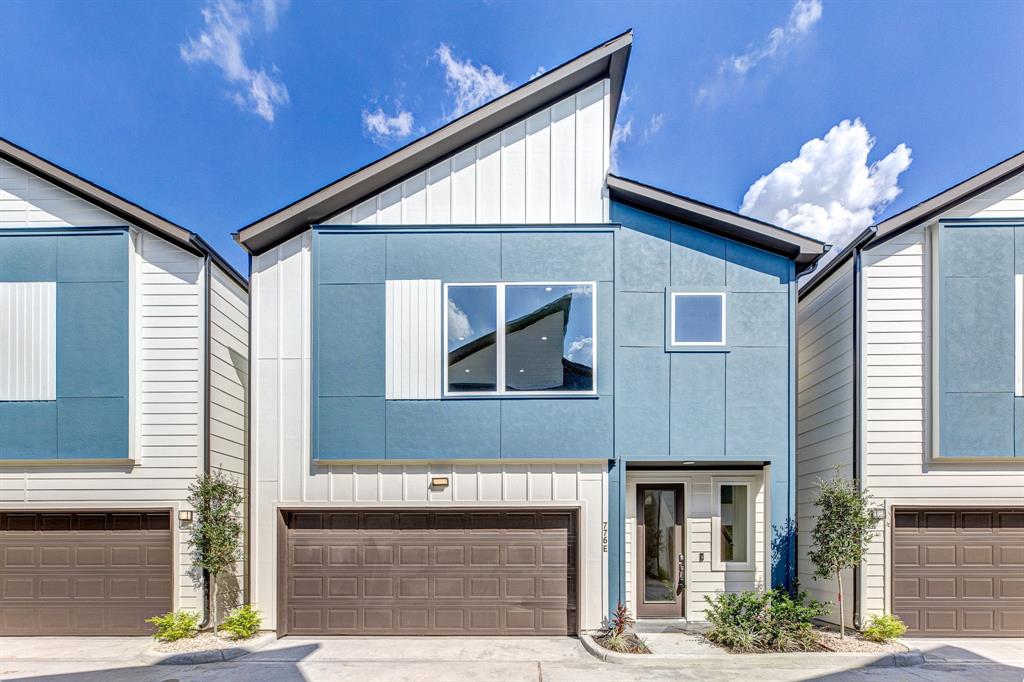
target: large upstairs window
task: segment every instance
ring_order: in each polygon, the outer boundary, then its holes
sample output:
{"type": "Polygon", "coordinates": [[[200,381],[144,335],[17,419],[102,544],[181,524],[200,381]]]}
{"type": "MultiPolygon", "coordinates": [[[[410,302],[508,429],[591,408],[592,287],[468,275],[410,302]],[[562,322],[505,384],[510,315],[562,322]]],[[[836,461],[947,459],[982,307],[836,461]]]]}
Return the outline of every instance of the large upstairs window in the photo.
{"type": "Polygon", "coordinates": [[[473,283],[446,285],[444,322],[447,354],[445,369],[445,394],[449,396],[520,395],[593,395],[596,389],[595,283],[473,283]]]}

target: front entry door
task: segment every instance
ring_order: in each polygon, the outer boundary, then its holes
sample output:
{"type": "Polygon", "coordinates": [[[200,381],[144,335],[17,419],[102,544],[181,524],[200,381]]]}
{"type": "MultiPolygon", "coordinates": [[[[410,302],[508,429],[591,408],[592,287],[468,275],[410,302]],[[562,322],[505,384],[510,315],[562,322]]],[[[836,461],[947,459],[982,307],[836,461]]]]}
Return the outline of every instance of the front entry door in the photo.
{"type": "Polygon", "coordinates": [[[683,530],[684,518],[683,485],[637,485],[637,577],[637,616],[642,617],[659,617],[678,618],[683,616],[684,580],[684,559],[683,530]]]}

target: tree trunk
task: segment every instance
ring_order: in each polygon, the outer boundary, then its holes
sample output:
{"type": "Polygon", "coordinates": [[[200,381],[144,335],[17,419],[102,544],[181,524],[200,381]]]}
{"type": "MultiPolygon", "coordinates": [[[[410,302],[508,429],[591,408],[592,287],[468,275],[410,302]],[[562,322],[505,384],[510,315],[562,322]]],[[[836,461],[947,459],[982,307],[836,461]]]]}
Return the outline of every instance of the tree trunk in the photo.
{"type": "Polygon", "coordinates": [[[217,574],[211,574],[211,595],[210,595],[213,630],[215,634],[218,632],[218,612],[216,594],[217,578],[217,574]]]}
{"type": "Polygon", "coordinates": [[[839,603],[840,625],[840,639],[845,639],[845,618],[844,595],[842,576],[842,568],[837,569],[837,576],[839,591],[839,603]]]}

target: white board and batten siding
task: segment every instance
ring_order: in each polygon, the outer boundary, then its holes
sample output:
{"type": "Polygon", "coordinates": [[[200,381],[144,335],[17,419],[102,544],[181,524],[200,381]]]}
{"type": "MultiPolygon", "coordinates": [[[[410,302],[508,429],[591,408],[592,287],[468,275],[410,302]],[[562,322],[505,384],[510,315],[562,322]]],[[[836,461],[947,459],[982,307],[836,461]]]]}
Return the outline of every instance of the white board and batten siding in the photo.
{"type": "Polygon", "coordinates": [[[385,290],[386,299],[385,360],[386,371],[385,398],[391,400],[402,399],[435,400],[441,397],[442,338],[441,329],[441,280],[387,280],[385,290]]]}
{"type": "Polygon", "coordinates": [[[636,614],[637,569],[643,570],[637,546],[637,484],[684,484],[685,509],[687,514],[683,535],[685,558],[685,592],[684,617],[690,621],[704,621],[705,597],[721,593],[763,589],[768,583],[765,567],[769,539],[765,532],[768,527],[766,494],[763,475],[759,472],[739,471],[714,471],[688,472],[677,470],[630,473],[627,478],[624,545],[625,563],[626,603],[632,613],[636,614]],[[753,487],[753,507],[754,521],[751,569],[715,568],[712,553],[717,546],[712,537],[717,514],[714,487],[721,482],[745,483],[753,487]]]}
{"type": "MultiPolygon", "coordinates": [[[[128,225],[130,229],[130,375],[130,454],[136,465],[129,467],[0,466],[0,509],[104,509],[171,508],[176,544],[176,608],[200,609],[200,596],[189,575],[190,559],[186,533],[177,528],[177,511],[186,506],[189,485],[202,469],[205,419],[215,419],[230,398],[215,398],[218,407],[207,408],[203,400],[205,312],[205,259],[182,249],[153,234],[128,225]]],[[[126,226],[124,221],[28,172],[0,160],[0,227],[126,226]]],[[[237,324],[245,324],[245,292],[214,269],[211,286],[216,294],[223,283],[223,301],[211,303],[237,324]]],[[[237,461],[229,464],[226,458],[239,453],[213,436],[214,447],[223,451],[224,468],[239,469],[237,461]]],[[[244,353],[246,333],[232,327],[234,350],[244,353]]],[[[217,312],[210,326],[217,338],[217,312]]],[[[213,340],[210,353],[217,355],[217,343],[213,340]]],[[[210,366],[216,371],[217,359],[210,359],[210,366]]],[[[236,414],[233,427],[242,424],[236,414]]],[[[232,397],[238,400],[237,386],[232,397]]]]}
{"type": "Polygon", "coordinates": [[[603,188],[609,165],[610,87],[608,80],[598,82],[494,134],[396,185],[323,222],[334,225],[368,224],[387,225],[429,224],[434,225],[579,223],[604,223],[608,214],[603,188]]]}
{"type": "Polygon", "coordinates": [[[56,399],[56,284],[52,282],[0,282],[0,401],[51,401],[56,399]]]}
{"type": "MultiPolygon", "coordinates": [[[[846,478],[853,478],[855,395],[854,265],[852,257],[798,303],[798,351],[797,450],[797,490],[798,572],[801,586],[814,599],[832,604],[825,620],[838,623],[838,583],[833,579],[814,578],[814,565],[805,552],[812,546],[812,531],[819,511],[814,504],[819,479],[831,479],[837,471],[846,478]]],[[[846,623],[853,624],[852,571],[844,572],[846,623]]]]}
{"type": "MultiPolygon", "coordinates": [[[[602,543],[602,523],[607,520],[606,462],[413,462],[398,464],[312,464],[310,442],[310,231],[253,258],[253,395],[252,458],[254,529],[251,551],[253,602],[265,615],[264,626],[273,627],[276,621],[277,592],[278,516],[280,509],[372,507],[382,505],[412,507],[476,506],[497,507],[551,506],[579,508],[581,554],[580,623],[583,628],[597,628],[606,611],[607,575],[602,543]],[[452,483],[444,489],[432,489],[429,484],[432,476],[447,476],[452,483]]],[[[426,296],[440,298],[440,289],[433,284],[422,286],[426,296]]],[[[391,305],[418,307],[411,298],[391,305]]],[[[441,344],[439,327],[432,336],[441,344]]]]}
{"type": "MultiPolygon", "coordinates": [[[[865,318],[862,356],[864,389],[864,478],[868,491],[887,508],[886,519],[873,543],[865,566],[864,616],[891,611],[891,508],[903,506],[1020,506],[1024,500],[1024,470],[1015,462],[957,466],[931,460],[930,439],[935,411],[929,391],[935,359],[931,324],[934,280],[930,269],[936,266],[931,240],[934,224],[916,227],[863,253],[864,314],[865,318]]],[[[938,217],[1024,218],[1024,175],[1019,175],[938,217]]]]}

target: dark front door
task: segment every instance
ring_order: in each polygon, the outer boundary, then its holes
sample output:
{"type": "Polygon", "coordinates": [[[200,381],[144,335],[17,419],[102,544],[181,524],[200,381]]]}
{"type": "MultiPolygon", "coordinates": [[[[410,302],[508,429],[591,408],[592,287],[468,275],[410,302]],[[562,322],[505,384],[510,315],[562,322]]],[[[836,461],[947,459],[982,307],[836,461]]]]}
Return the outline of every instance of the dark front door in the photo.
{"type": "Polygon", "coordinates": [[[638,569],[637,594],[637,616],[642,617],[683,617],[683,526],[684,520],[683,485],[638,485],[637,489],[638,569]]]}

